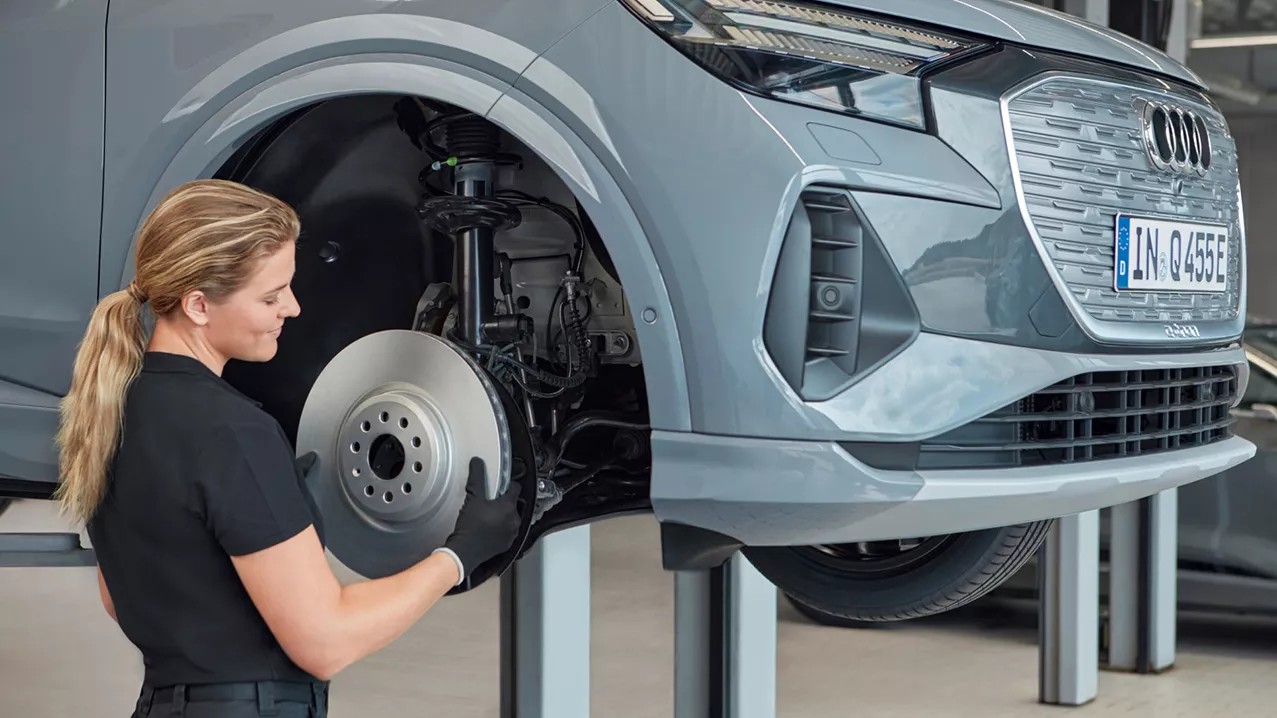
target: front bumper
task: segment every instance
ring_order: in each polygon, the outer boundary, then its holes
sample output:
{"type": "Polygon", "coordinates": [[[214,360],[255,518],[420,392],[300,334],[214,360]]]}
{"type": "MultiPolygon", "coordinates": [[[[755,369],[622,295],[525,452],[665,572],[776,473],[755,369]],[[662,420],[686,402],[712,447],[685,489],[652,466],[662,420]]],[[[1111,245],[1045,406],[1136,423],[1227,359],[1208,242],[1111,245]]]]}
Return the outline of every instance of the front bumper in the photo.
{"type": "Polygon", "coordinates": [[[1052,518],[1129,502],[1214,475],[1253,457],[1256,449],[1249,441],[1236,437],[1209,446],[1140,457],[1122,458],[1069,466],[971,471],[882,471],[859,462],[835,443],[752,439],[654,431],[652,500],[656,517],[661,521],[692,525],[724,534],[748,545],[806,545],[909,538],[963,532],[1052,518]]]}
{"type": "MultiPolygon", "coordinates": [[[[850,442],[764,439],[659,431],[653,433],[652,503],[657,519],[714,530],[750,545],[803,545],[917,537],[982,529],[1056,517],[1120,504],[1203,479],[1250,459],[1257,447],[1241,437],[1218,438],[1191,448],[1147,450],[1140,455],[1031,466],[967,469],[885,469],[893,452],[907,452],[908,442],[939,436],[1057,382],[1094,372],[1162,372],[1210,367],[1227,368],[1236,378],[1232,396],[1241,396],[1249,380],[1249,367],[1242,348],[1163,355],[1070,354],[924,333],[899,355],[832,400],[813,405],[862,441],[876,442],[875,455],[889,459],[868,464],[850,442]]],[[[1125,442],[1133,454],[1139,441],[1125,442]]]]}

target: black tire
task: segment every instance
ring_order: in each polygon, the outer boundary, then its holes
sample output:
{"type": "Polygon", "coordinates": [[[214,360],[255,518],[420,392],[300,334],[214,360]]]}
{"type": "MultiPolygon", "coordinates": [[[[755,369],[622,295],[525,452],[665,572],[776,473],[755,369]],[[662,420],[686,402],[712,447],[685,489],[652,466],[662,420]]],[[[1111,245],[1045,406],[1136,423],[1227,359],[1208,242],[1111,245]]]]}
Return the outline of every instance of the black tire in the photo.
{"type": "MultiPolygon", "coordinates": [[[[1013,576],[1038,550],[1055,521],[1046,521],[923,539],[911,548],[866,555],[861,548],[858,555],[851,552],[862,544],[818,547],[747,547],[743,551],[752,564],[785,594],[801,613],[823,624],[857,628],[866,624],[908,620],[952,610],[981,597],[1013,576]]],[[[897,542],[874,542],[871,546],[880,547],[897,542]]]]}

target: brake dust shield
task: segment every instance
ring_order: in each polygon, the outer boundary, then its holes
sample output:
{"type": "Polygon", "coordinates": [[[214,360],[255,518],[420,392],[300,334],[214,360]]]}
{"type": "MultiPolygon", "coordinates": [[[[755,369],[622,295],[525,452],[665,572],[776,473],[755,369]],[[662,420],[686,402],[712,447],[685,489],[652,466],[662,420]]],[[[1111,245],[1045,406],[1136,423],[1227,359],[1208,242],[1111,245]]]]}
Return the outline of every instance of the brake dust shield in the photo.
{"type": "Polygon", "coordinates": [[[470,457],[478,456],[486,462],[489,498],[510,489],[521,492],[522,531],[509,551],[478,567],[468,567],[469,582],[453,592],[464,591],[505,570],[519,553],[530,529],[535,496],[535,475],[524,481],[524,467],[530,466],[531,439],[512,399],[467,354],[439,336],[405,330],[389,330],[368,335],[347,346],[325,367],[311,389],[300,420],[297,438],[298,455],[315,450],[323,464],[309,486],[323,520],[327,549],[336,560],[362,577],[377,578],[397,573],[423,560],[449,537],[465,497],[470,457]]]}

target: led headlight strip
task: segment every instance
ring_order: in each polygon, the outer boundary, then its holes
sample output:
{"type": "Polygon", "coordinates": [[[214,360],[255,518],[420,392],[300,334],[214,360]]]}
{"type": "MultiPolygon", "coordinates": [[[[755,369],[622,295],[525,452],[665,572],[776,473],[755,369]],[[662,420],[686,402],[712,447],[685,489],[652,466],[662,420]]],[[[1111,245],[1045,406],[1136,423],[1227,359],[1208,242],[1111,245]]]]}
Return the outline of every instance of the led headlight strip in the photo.
{"type": "Polygon", "coordinates": [[[814,6],[806,6],[760,0],[706,0],[706,4],[723,12],[739,11],[738,16],[745,13],[758,16],[797,21],[814,26],[851,31],[852,42],[866,43],[884,49],[891,49],[885,43],[890,43],[903,52],[910,52],[909,47],[945,52],[961,49],[964,44],[958,40],[865,18],[814,6]]]}
{"type": "Polygon", "coordinates": [[[644,21],[707,70],[741,88],[778,99],[797,102],[919,128],[924,126],[919,73],[939,62],[989,47],[981,41],[909,26],[813,2],[758,0],[622,0],[644,21]]]}

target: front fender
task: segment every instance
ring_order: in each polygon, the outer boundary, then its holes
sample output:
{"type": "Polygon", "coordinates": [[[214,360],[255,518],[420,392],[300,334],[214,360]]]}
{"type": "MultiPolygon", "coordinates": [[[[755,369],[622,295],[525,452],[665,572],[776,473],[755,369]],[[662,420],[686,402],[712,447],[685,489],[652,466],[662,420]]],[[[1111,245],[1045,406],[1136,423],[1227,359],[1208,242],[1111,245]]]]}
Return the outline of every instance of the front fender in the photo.
{"type": "Polygon", "coordinates": [[[135,233],[144,217],[170,189],[186,181],[212,176],[239,146],[259,130],[293,110],[331,98],[356,94],[390,93],[421,96],[448,103],[488,118],[515,136],[548,163],[577,197],[604,239],[632,307],[644,365],[652,427],[673,431],[688,431],[691,427],[686,374],[675,319],[663,277],[632,205],[591,148],[551,111],[523,94],[510,91],[509,80],[448,60],[409,54],[374,54],[325,59],[279,74],[227,100],[214,111],[202,105],[206,117],[172,155],[150,187],[148,195],[131,207],[116,207],[104,228],[104,258],[118,256],[112,282],[119,288],[132,279],[135,233]],[[109,238],[128,238],[126,252],[122,241],[113,254],[108,246],[109,238]]]}
{"type": "MultiPolygon", "coordinates": [[[[127,44],[129,37],[112,27],[110,49],[122,56],[116,63],[135,72],[113,84],[108,99],[107,150],[99,289],[102,295],[113,290],[131,255],[129,242],[146,213],[166,190],[157,189],[179,164],[193,143],[204,143],[200,151],[217,150],[223,160],[235,149],[225,145],[225,132],[244,127],[245,133],[231,139],[240,143],[252,135],[247,122],[270,112],[270,104],[289,101],[277,94],[248,109],[245,104],[283,82],[297,79],[302,84],[316,69],[348,67],[327,76],[328,85],[290,86],[319,100],[324,93],[395,91],[401,87],[434,87],[442,99],[482,115],[535,59],[548,39],[528,37],[523,43],[463,21],[398,12],[338,16],[287,26],[295,11],[275,18],[282,29],[249,44],[196,77],[183,77],[172,67],[150,67],[165,58],[127,44]],[[251,115],[238,117],[219,133],[218,128],[240,109],[251,115]],[[176,83],[185,90],[167,100],[167,87],[176,83]],[[379,79],[368,68],[387,70],[391,76],[379,79]],[[141,65],[135,55],[147,58],[141,65]]],[[[217,28],[221,15],[205,8],[187,10],[182,23],[217,28]]],[[[596,0],[582,4],[565,0],[558,9],[575,14],[587,13],[596,0]]],[[[148,20],[162,32],[175,32],[164,18],[148,20]]],[[[112,23],[128,26],[128,18],[112,23]]],[[[200,175],[183,176],[180,182],[200,175]]]]}

